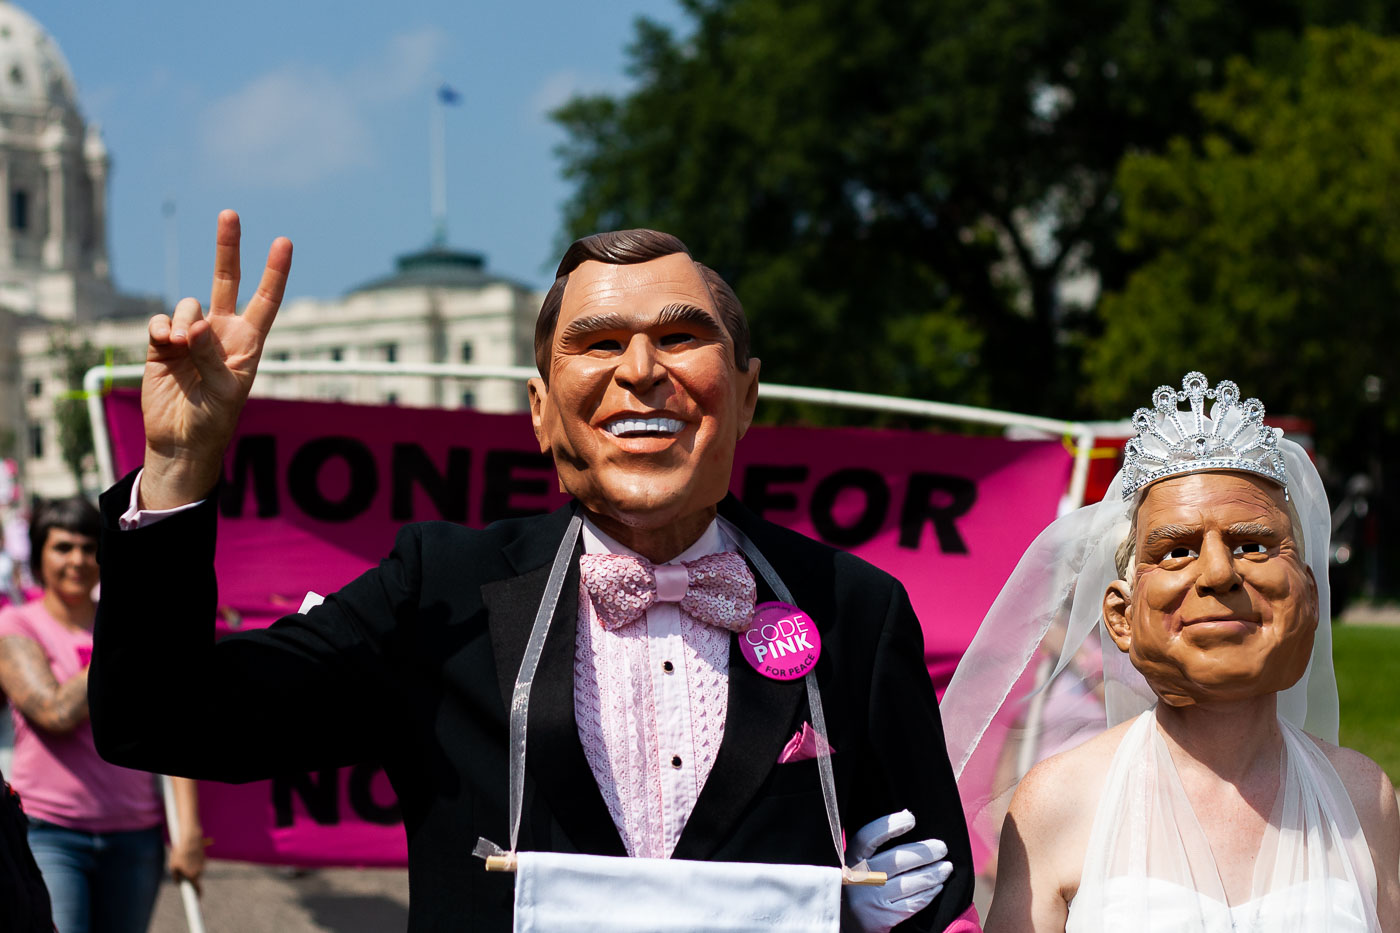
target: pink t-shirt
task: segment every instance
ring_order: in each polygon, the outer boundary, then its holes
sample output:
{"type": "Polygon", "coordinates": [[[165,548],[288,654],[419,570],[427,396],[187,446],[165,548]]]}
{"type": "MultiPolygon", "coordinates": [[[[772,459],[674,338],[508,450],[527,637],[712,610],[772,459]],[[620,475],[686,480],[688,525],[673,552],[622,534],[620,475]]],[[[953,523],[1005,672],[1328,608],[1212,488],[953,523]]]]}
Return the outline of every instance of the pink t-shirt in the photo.
{"type": "MultiPolygon", "coordinates": [[[[11,783],[21,797],[24,811],[31,817],[85,832],[109,832],[149,828],[163,822],[162,807],[154,775],[115,766],[102,760],[95,749],[90,723],[86,720],[70,733],[61,737],[35,729],[11,703],[10,709],[15,733],[11,783]]],[[[91,658],[92,633],[71,630],[56,621],[39,601],[0,610],[0,638],[20,636],[40,644],[56,679],[62,684],[80,672],[91,658]]]]}

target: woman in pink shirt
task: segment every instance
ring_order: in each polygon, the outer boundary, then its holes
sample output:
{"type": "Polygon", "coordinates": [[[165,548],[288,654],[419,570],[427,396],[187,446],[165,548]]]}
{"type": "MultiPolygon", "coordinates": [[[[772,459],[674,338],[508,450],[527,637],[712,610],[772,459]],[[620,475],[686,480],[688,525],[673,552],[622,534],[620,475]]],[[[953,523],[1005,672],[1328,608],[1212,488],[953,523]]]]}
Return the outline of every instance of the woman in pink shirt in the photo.
{"type": "MultiPolygon", "coordinates": [[[[11,780],[30,822],[28,840],[51,896],[55,926],[64,933],[139,933],[147,928],[161,878],[163,810],[155,776],[107,764],[96,752],[88,719],[87,680],[96,607],[92,594],[98,579],[96,552],[101,516],[87,500],[76,497],[48,503],[39,510],[31,529],[31,563],[35,578],[43,584],[42,596],[22,606],[0,609],[0,687],[9,699],[16,736],[11,780]]],[[[203,844],[192,782],[176,781],[176,797],[182,831],[173,848],[169,867],[176,876],[197,879],[202,870],[203,844]]]]}

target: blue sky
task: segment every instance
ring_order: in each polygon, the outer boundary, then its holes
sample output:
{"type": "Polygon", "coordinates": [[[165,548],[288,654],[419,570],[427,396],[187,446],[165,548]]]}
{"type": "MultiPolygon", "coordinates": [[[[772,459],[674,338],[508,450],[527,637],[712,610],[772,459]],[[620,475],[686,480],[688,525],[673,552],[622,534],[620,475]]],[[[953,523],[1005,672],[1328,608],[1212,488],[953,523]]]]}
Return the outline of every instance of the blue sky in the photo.
{"type": "Polygon", "coordinates": [[[176,202],[179,292],[207,300],[214,221],[219,209],[232,206],[243,216],[245,273],[252,276],[273,236],[288,234],[297,246],[288,296],[330,297],[391,270],[395,255],[424,246],[432,236],[429,197],[429,115],[435,87],[445,81],[462,94],[461,104],[446,111],[448,222],[451,245],[484,252],[491,270],[536,285],[546,285],[552,271],[563,203],[569,193],[552,150],[563,137],[545,115],[574,92],[626,90],[625,53],[638,14],[680,26],[685,22],[672,0],[604,2],[451,2],[349,3],[248,0],[227,4],[156,0],[120,4],[69,2],[41,6],[32,0],[20,3],[59,43],[74,73],[84,116],[101,124],[114,163],[109,198],[109,240],[115,277],[122,290],[164,295],[167,290],[164,201],[176,202]]]}

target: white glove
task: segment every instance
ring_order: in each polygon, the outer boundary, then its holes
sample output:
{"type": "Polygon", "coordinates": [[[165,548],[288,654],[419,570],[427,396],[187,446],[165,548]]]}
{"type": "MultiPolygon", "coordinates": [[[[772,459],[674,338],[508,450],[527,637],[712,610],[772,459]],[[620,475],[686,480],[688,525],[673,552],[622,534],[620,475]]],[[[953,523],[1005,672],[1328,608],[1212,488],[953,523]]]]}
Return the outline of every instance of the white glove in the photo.
{"type": "Polygon", "coordinates": [[[889,840],[905,833],[914,827],[915,819],[910,811],[903,810],[871,822],[859,830],[848,845],[847,864],[852,865],[867,858],[870,870],[887,872],[888,880],[884,886],[849,885],[844,888],[848,916],[863,933],[885,933],[929,905],[940,892],[953,870],[951,862],[943,860],[947,853],[947,846],[940,840],[931,839],[899,845],[872,856],[876,849],[889,840]]]}

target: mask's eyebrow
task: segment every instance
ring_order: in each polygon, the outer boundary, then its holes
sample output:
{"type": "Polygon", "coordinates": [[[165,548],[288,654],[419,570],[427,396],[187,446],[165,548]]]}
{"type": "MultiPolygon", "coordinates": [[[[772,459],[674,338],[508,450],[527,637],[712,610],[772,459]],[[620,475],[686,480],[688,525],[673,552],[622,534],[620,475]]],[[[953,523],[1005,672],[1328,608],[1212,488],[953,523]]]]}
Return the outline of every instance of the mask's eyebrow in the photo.
{"type": "Polygon", "coordinates": [[[1150,549],[1156,545],[1163,542],[1176,541],[1193,537],[1198,533],[1198,528],[1177,524],[1169,524],[1155,527],[1147,533],[1143,541],[1144,548],[1150,549]]]}
{"type": "Polygon", "coordinates": [[[688,322],[714,329],[718,327],[718,323],[713,313],[697,306],[683,303],[674,303],[663,308],[656,319],[655,325],[668,325],[688,322]]]}
{"type": "MultiPolygon", "coordinates": [[[[559,339],[564,343],[582,336],[604,331],[631,330],[636,326],[634,322],[617,312],[599,312],[579,316],[562,329],[559,339]]],[[[642,329],[679,323],[690,323],[716,331],[720,326],[714,314],[698,306],[684,303],[673,303],[663,308],[651,323],[644,325],[642,329]]]]}
{"type": "Polygon", "coordinates": [[[564,329],[560,335],[560,340],[567,341],[580,335],[595,333],[599,331],[625,329],[626,322],[623,316],[615,312],[600,312],[580,316],[571,321],[564,329]]]}
{"type": "Polygon", "coordinates": [[[1226,530],[1227,535],[1233,537],[1247,537],[1272,539],[1278,537],[1277,532],[1271,527],[1262,523],[1248,522],[1232,524],[1226,530]]]}

